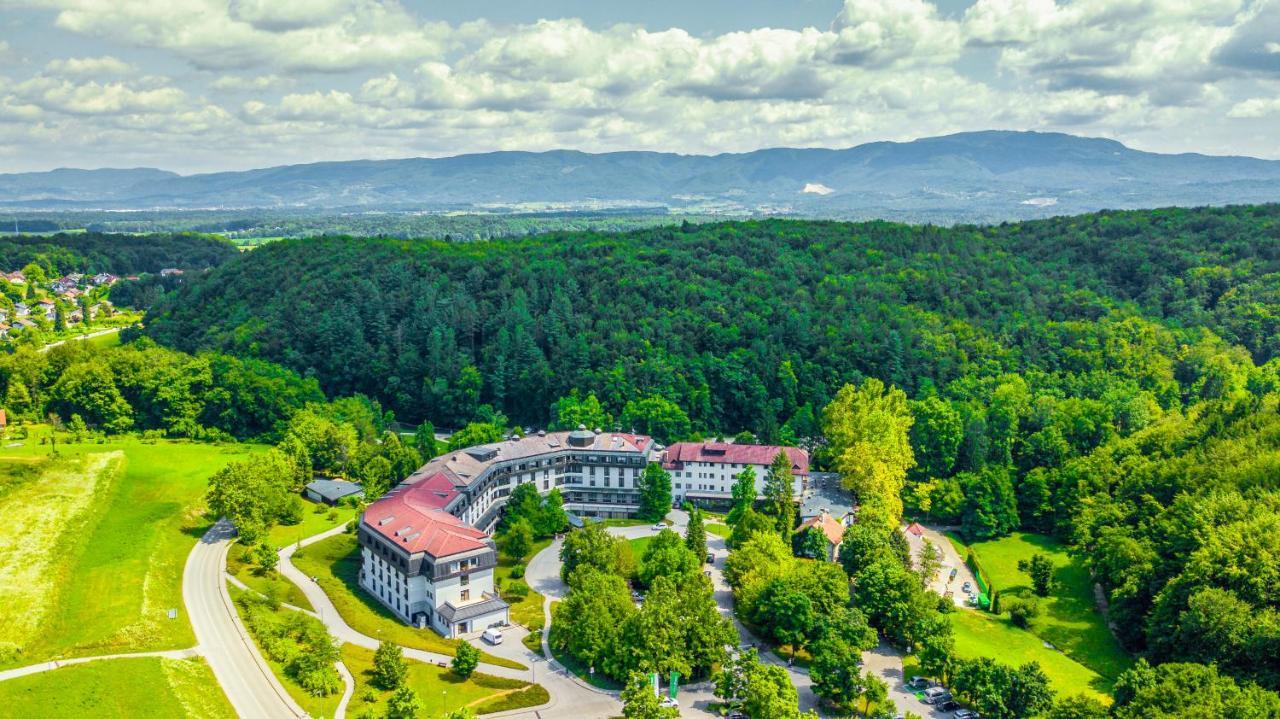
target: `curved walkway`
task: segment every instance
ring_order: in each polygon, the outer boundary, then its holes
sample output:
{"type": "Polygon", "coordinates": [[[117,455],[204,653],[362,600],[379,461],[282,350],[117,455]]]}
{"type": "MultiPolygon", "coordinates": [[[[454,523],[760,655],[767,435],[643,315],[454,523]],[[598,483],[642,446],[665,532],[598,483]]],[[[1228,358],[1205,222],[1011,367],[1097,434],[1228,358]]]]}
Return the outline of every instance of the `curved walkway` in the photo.
{"type": "Polygon", "coordinates": [[[56,660],[0,671],[0,682],[21,677],[53,670],[67,666],[78,664],[105,660],[155,657],[182,660],[200,656],[200,652],[195,647],[190,649],[146,652],[114,654],[56,660]]]}
{"type": "Polygon", "coordinates": [[[267,719],[298,719],[307,715],[288,694],[268,666],[245,629],[232,603],[224,576],[228,549],[236,530],[227,520],[219,520],[197,543],[188,557],[183,576],[183,597],[198,644],[198,649],[205,657],[219,683],[239,716],[267,719]]]}

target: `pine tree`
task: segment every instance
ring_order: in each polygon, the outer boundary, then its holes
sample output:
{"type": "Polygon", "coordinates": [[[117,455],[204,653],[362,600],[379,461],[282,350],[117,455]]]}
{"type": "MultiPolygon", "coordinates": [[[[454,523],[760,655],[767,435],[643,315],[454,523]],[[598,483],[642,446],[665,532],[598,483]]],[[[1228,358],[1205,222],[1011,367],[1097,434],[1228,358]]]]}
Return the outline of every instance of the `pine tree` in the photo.
{"type": "Polygon", "coordinates": [[[791,461],[786,452],[780,450],[769,467],[765,481],[766,513],[773,517],[783,538],[789,540],[796,521],[797,510],[794,500],[792,466],[791,461]]]}
{"type": "Polygon", "coordinates": [[[408,667],[403,657],[403,650],[397,645],[388,641],[384,641],[379,644],[374,656],[373,667],[373,674],[374,684],[385,690],[393,690],[402,686],[407,676],[408,667]]]}
{"type": "Polygon", "coordinates": [[[696,557],[701,559],[707,554],[706,533],[701,510],[696,507],[691,509],[685,537],[685,544],[696,557]]]}
{"type": "Polygon", "coordinates": [[[735,525],[744,512],[752,507],[756,498],[756,472],[753,466],[746,466],[735,478],[735,482],[732,488],[732,499],[733,505],[725,521],[731,525],[735,525]]]}
{"type": "Polygon", "coordinates": [[[659,465],[655,463],[650,463],[646,467],[639,480],[639,503],[638,516],[646,520],[655,522],[664,518],[672,505],[672,490],[670,474],[659,465]]]}

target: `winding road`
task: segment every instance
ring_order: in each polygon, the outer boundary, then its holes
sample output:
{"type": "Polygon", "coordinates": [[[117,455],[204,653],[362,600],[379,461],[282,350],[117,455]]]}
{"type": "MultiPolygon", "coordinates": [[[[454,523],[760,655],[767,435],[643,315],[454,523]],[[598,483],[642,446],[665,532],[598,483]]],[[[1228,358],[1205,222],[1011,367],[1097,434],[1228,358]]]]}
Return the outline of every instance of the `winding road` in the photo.
{"type": "Polygon", "coordinates": [[[227,553],[236,529],[227,520],[219,520],[197,543],[188,557],[183,576],[183,598],[198,644],[197,651],[203,655],[239,716],[257,719],[298,719],[307,715],[288,694],[268,666],[247,632],[233,606],[224,577],[227,553]]]}

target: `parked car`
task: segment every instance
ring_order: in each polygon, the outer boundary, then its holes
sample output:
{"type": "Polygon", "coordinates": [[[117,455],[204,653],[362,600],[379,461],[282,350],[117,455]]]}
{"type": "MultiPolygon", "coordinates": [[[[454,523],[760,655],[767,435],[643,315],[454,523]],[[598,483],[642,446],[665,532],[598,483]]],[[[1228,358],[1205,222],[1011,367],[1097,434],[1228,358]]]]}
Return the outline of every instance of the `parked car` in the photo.
{"type": "Polygon", "coordinates": [[[972,593],[972,586],[970,582],[967,581],[962,584],[962,592],[967,594],[972,593]]]}
{"type": "Polygon", "coordinates": [[[713,553],[707,552],[705,562],[708,564],[714,564],[715,557],[713,553]]]}
{"type": "Polygon", "coordinates": [[[638,602],[642,602],[644,598],[643,594],[638,591],[632,590],[631,595],[633,601],[638,602]]]}
{"type": "Polygon", "coordinates": [[[980,719],[980,715],[976,712],[970,709],[962,708],[955,711],[953,715],[953,719],[980,719]]]}
{"type": "Polygon", "coordinates": [[[738,710],[734,710],[729,712],[726,716],[726,719],[747,719],[747,715],[743,712],[738,710]]]}
{"type": "Polygon", "coordinates": [[[501,631],[492,627],[485,630],[482,635],[482,640],[491,645],[497,645],[503,643],[503,635],[501,631]]]}
{"type": "Polygon", "coordinates": [[[958,569],[953,567],[950,570],[948,581],[954,580],[957,575],[958,569]]]}
{"type": "Polygon", "coordinates": [[[915,676],[905,683],[907,686],[913,689],[927,689],[931,683],[925,676],[915,676]]]}
{"type": "Polygon", "coordinates": [[[661,702],[661,706],[665,708],[678,708],[679,706],[677,700],[669,696],[665,696],[661,702]]]}
{"type": "Polygon", "coordinates": [[[944,712],[957,710],[961,708],[959,704],[952,699],[947,699],[947,700],[938,705],[938,709],[944,712]]]}
{"type": "Polygon", "coordinates": [[[653,525],[652,528],[655,531],[661,531],[669,527],[663,522],[658,522],[653,525]]]}
{"type": "Polygon", "coordinates": [[[922,701],[927,704],[937,704],[951,699],[951,694],[944,687],[930,687],[924,691],[924,695],[922,701]]]}

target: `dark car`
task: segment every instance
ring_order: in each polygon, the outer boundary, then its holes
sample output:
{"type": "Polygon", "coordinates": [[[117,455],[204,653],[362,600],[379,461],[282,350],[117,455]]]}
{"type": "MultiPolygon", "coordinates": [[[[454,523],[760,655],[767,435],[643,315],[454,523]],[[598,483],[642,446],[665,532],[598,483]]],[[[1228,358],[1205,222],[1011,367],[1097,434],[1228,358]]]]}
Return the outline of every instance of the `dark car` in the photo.
{"type": "Polygon", "coordinates": [[[915,676],[905,683],[907,686],[914,689],[924,689],[930,687],[930,682],[925,676],[915,676]]]}
{"type": "Polygon", "coordinates": [[[970,709],[963,708],[955,711],[953,715],[953,719],[981,719],[978,713],[970,709]]]}
{"type": "Polygon", "coordinates": [[[960,704],[949,698],[938,705],[938,710],[945,712],[961,709],[960,704]]]}
{"type": "Polygon", "coordinates": [[[744,712],[735,710],[736,711],[731,711],[726,715],[726,719],[747,719],[747,716],[744,712]]]}
{"type": "Polygon", "coordinates": [[[710,564],[714,564],[715,559],[713,553],[708,552],[705,559],[706,563],[710,564]]]}

